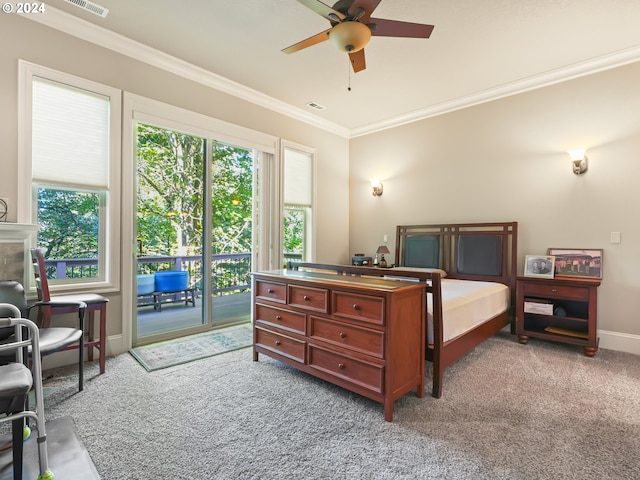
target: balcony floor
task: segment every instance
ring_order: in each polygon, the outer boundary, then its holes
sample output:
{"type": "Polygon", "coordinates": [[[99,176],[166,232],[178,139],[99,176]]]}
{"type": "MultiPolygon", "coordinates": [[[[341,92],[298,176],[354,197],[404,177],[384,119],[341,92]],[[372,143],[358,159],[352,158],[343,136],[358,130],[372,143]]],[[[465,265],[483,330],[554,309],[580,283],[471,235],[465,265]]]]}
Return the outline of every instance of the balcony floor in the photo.
{"type": "MultiPolygon", "coordinates": [[[[183,300],[172,303],[162,303],[162,311],[155,311],[151,305],[137,307],[137,335],[139,339],[150,336],[202,326],[202,297],[196,297],[195,307],[190,304],[186,306],[183,300]]],[[[213,326],[231,323],[238,323],[251,320],[251,292],[243,292],[234,294],[213,297],[213,326]]]]}

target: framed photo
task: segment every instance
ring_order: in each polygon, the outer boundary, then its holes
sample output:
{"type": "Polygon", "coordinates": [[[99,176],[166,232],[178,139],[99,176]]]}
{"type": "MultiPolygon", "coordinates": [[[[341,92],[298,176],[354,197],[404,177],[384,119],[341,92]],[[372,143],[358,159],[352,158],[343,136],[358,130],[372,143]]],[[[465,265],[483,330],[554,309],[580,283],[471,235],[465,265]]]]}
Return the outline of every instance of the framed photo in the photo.
{"type": "Polygon", "coordinates": [[[555,274],[558,276],[581,277],[602,279],[602,263],[603,249],[579,249],[557,248],[548,248],[548,255],[552,255],[556,257],[555,266],[555,274]]]}
{"type": "Polygon", "coordinates": [[[555,257],[551,255],[526,255],[525,262],[525,268],[524,275],[531,277],[554,278],[554,269],[555,257]]]}

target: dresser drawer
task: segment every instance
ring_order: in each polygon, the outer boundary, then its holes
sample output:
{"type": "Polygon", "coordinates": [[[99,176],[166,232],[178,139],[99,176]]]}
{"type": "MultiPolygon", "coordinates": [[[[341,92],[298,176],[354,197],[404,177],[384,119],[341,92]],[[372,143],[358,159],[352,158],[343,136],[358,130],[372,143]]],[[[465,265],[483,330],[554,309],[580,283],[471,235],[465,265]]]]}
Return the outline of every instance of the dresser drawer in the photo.
{"type": "Polygon", "coordinates": [[[289,299],[288,304],[292,306],[304,308],[311,311],[326,313],[328,304],[328,289],[317,288],[295,285],[289,285],[288,287],[289,299]]]}
{"type": "Polygon", "coordinates": [[[384,332],[378,331],[358,327],[314,316],[310,316],[309,337],[327,342],[380,358],[384,358],[384,332]]]}
{"type": "Polygon", "coordinates": [[[255,322],[258,323],[270,325],[287,330],[302,334],[304,335],[306,330],[306,315],[301,313],[289,311],[256,303],[255,316],[255,322]]]}
{"type": "Polygon", "coordinates": [[[304,363],[305,359],[305,350],[306,342],[284,335],[279,334],[259,327],[255,327],[256,338],[255,339],[256,345],[270,351],[294,360],[300,363],[304,363]]]}
{"type": "Polygon", "coordinates": [[[379,394],[383,393],[383,384],[384,366],[365,362],[336,353],[317,346],[309,344],[309,350],[308,365],[313,369],[318,370],[340,379],[345,380],[353,384],[379,394]]]}
{"type": "Polygon", "coordinates": [[[362,295],[338,291],[332,291],[332,313],[337,316],[368,322],[378,325],[384,325],[384,316],[385,302],[383,298],[362,295]]]}
{"type": "Polygon", "coordinates": [[[270,282],[258,280],[255,285],[255,294],[256,298],[266,299],[275,302],[282,303],[286,303],[286,284],[282,283],[270,282]]]}
{"type": "Polygon", "coordinates": [[[523,291],[525,296],[541,296],[547,298],[563,298],[587,301],[589,298],[589,290],[587,287],[565,286],[528,283],[525,282],[523,286],[523,291]]]}

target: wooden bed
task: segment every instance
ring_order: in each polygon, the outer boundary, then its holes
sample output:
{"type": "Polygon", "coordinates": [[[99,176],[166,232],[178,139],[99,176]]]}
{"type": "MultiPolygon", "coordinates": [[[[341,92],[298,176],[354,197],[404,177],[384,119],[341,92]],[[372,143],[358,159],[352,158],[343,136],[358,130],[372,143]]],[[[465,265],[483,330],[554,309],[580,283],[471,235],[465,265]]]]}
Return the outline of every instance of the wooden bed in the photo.
{"type": "Polygon", "coordinates": [[[506,326],[511,324],[511,333],[515,333],[514,315],[516,294],[517,244],[517,222],[498,222],[494,223],[473,223],[397,226],[395,260],[393,268],[381,268],[311,263],[289,263],[288,268],[301,269],[327,270],[343,275],[366,275],[412,278],[428,282],[427,295],[432,295],[432,318],[433,342],[427,341],[425,358],[433,363],[433,378],[432,395],[438,399],[442,396],[443,372],[446,367],[506,326]],[[500,283],[507,286],[509,299],[507,309],[486,320],[464,333],[445,341],[443,337],[444,327],[442,291],[444,275],[448,279],[500,283]]]}

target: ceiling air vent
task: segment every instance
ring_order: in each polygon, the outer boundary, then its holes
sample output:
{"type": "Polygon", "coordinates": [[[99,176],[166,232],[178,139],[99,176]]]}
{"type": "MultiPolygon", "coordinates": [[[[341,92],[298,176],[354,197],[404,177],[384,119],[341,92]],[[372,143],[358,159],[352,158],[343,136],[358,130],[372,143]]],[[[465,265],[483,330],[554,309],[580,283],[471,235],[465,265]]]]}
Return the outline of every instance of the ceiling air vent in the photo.
{"type": "Polygon", "coordinates": [[[108,9],[97,4],[86,0],[65,0],[66,2],[76,6],[84,10],[102,17],[102,18],[106,18],[109,11],[108,9]]]}
{"type": "Polygon", "coordinates": [[[315,102],[310,102],[306,104],[309,107],[318,110],[323,110],[327,107],[325,107],[315,102]]]}

